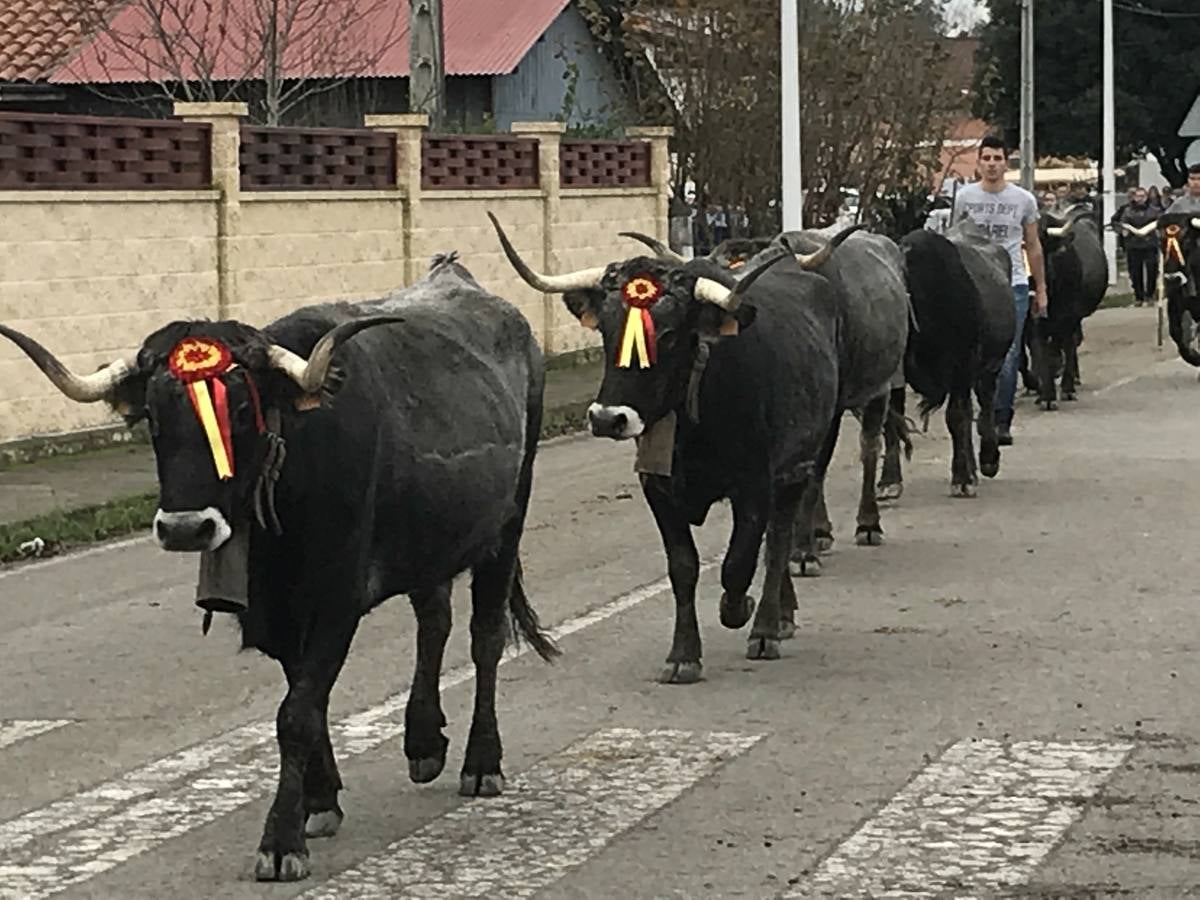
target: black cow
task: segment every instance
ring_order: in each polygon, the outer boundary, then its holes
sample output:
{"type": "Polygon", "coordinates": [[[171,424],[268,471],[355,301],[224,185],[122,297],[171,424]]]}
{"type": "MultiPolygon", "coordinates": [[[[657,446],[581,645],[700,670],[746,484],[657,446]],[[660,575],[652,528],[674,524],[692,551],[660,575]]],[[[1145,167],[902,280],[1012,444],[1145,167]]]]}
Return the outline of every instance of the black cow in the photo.
{"type": "Polygon", "coordinates": [[[413,781],[431,782],[444,767],[448,745],[439,695],[439,671],[451,623],[451,581],[460,571],[472,570],[472,657],[477,671],[475,709],[460,780],[461,794],[491,796],[502,791],[501,746],[495,711],[497,668],[506,640],[508,614],[536,651],[547,660],[558,652],[542,633],[522,588],[518,558],[542,413],[543,360],[527,322],[513,306],[483,290],[452,255],[436,257],[429,276],[405,290],[372,302],[320,304],[300,309],[259,330],[234,321],[173,322],[148,337],[136,355],[86,377],[72,373],[39,344],[17,332],[0,326],[68,397],[81,402],[108,400],[129,419],[148,419],[159,472],[160,504],[154,531],[163,548],[219,556],[242,535],[249,537],[242,576],[248,603],[237,611],[244,644],[280,661],[289,685],[276,719],[282,771],[258,851],[255,873],[258,880],[298,880],[309,874],[307,837],[332,835],[344,819],[337,800],[341,782],[329,737],[326,705],[361,618],[388,597],[408,593],[417,617],[417,665],[406,713],[405,751],[413,781]]]}
{"type": "MultiPolygon", "coordinates": [[[[920,410],[926,418],[945,403],[947,427],[952,438],[951,496],[974,497],[980,471],[989,479],[999,472],[1000,452],[993,411],[997,379],[1015,335],[1015,315],[1011,286],[1011,259],[1005,251],[984,236],[970,221],[965,219],[942,236],[926,230],[914,230],[901,240],[916,325],[910,331],[904,367],[907,382],[921,398],[920,410]],[[973,414],[972,391],[979,405],[978,429],[981,441],[977,471],[971,429],[973,414]]],[[[905,393],[903,387],[892,395],[893,414],[888,421],[881,492],[895,496],[902,481],[899,423],[904,421],[905,393]]]]}
{"type": "Polygon", "coordinates": [[[1062,400],[1075,401],[1079,379],[1078,348],[1083,339],[1082,322],[1099,307],[1108,288],[1108,267],[1100,232],[1090,211],[1080,211],[1062,220],[1045,213],[1038,224],[1044,255],[1049,304],[1046,316],[1030,318],[1030,364],[1040,406],[1047,410],[1056,409],[1058,399],[1057,376],[1061,373],[1062,400]]]}
{"type": "Polygon", "coordinates": [[[1159,218],[1158,225],[1159,233],[1163,242],[1164,282],[1167,301],[1168,329],[1182,359],[1192,365],[1200,368],[1200,267],[1200,216],[1184,213],[1168,213],[1159,218]]]}
{"type": "Polygon", "coordinates": [[[794,623],[795,597],[786,566],[798,509],[804,505],[810,521],[819,483],[832,451],[832,425],[838,401],[838,306],[836,292],[827,279],[811,271],[833,254],[834,242],[800,259],[782,250],[746,269],[742,279],[704,257],[683,264],[658,258],[639,257],[568,275],[550,276],[534,273],[519,257],[493,217],[505,254],[521,277],[538,291],[563,294],[567,307],[584,326],[601,331],[606,366],[598,396],[589,413],[593,435],[618,439],[637,438],[640,480],[665,548],[677,608],[674,638],[662,681],[687,684],[702,678],[701,643],[694,605],[700,563],[690,526],[703,524],[711,506],[723,497],[732,501],[733,531],[722,568],[720,618],[725,627],[741,628],[755,611],[749,590],[765,534],[766,570],[762,600],[755,615],[746,656],[754,660],[779,658],[782,622],[794,623]],[[653,332],[653,350],[629,360],[624,352],[631,328],[635,336],[653,332]]]}

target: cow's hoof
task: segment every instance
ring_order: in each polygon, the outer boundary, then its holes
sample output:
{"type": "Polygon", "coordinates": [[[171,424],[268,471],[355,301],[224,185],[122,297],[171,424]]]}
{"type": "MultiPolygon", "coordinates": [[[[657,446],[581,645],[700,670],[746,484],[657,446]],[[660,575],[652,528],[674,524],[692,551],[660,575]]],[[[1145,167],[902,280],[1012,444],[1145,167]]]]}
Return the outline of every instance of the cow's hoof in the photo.
{"type": "Polygon", "coordinates": [[[748,595],[744,595],[736,599],[731,599],[727,592],[723,592],[719,603],[719,618],[722,625],[731,630],[741,629],[750,619],[756,606],[754,599],[748,595]]]}
{"type": "Polygon", "coordinates": [[[1078,400],[1076,392],[1068,392],[1064,391],[1062,395],[1062,400],[1066,402],[1074,402],[1078,400]]]}
{"type": "Polygon", "coordinates": [[[818,554],[827,554],[832,551],[834,544],[834,539],[832,535],[819,533],[814,536],[814,545],[818,554]]]}
{"type": "Polygon", "coordinates": [[[315,838],[325,838],[334,836],[339,830],[345,815],[340,810],[332,809],[310,814],[306,822],[305,833],[306,837],[315,838]]]}
{"type": "Polygon", "coordinates": [[[951,491],[951,496],[958,499],[969,498],[975,498],[977,494],[976,488],[974,484],[966,483],[968,484],[952,484],[951,491]]]}
{"type": "Polygon", "coordinates": [[[781,656],[779,639],[760,637],[751,637],[748,642],[747,653],[747,659],[754,660],[778,660],[781,656]]]}
{"type": "Polygon", "coordinates": [[[463,796],[474,797],[494,797],[502,794],[505,782],[504,776],[500,773],[477,775],[466,773],[461,774],[459,794],[463,796]]]}
{"type": "Polygon", "coordinates": [[[661,672],[659,682],[665,684],[690,684],[697,683],[703,680],[703,670],[701,661],[687,661],[683,662],[668,663],[661,672]]]}
{"type": "Polygon", "coordinates": [[[419,784],[429,783],[436,779],[443,771],[446,757],[444,753],[439,757],[430,757],[418,759],[410,759],[408,763],[410,780],[419,784]]]}
{"type": "Polygon", "coordinates": [[[281,854],[271,851],[259,851],[255,866],[255,877],[257,881],[295,882],[307,878],[310,873],[307,853],[291,853],[281,854]]]}
{"type": "Polygon", "coordinates": [[[881,546],[884,541],[883,531],[878,527],[860,527],[857,531],[855,537],[855,541],[858,546],[881,546]]]}
{"type": "Polygon", "coordinates": [[[983,476],[990,479],[995,478],[998,474],[1000,466],[999,460],[985,462],[981,460],[980,465],[980,471],[983,476]]]}
{"type": "Polygon", "coordinates": [[[821,576],[822,565],[819,559],[815,554],[809,553],[797,559],[793,559],[789,561],[789,572],[792,577],[805,577],[812,578],[821,576]]]}
{"type": "Polygon", "coordinates": [[[1057,401],[1051,400],[1040,400],[1037,405],[1044,411],[1050,412],[1051,411],[1056,411],[1058,407],[1057,401]]]}
{"type": "Polygon", "coordinates": [[[780,623],[778,636],[780,641],[785,640],[793,639],[796,633],[796,625],[794,621],[784,620],[780,623]]]}
{"type": "Polygon", "coordinates": [[[877,502],[889,502],[899,500],[903,493],[903,483],[895,483],[893,484],[879,485],[876,492],[876,496],[877,502]]]}

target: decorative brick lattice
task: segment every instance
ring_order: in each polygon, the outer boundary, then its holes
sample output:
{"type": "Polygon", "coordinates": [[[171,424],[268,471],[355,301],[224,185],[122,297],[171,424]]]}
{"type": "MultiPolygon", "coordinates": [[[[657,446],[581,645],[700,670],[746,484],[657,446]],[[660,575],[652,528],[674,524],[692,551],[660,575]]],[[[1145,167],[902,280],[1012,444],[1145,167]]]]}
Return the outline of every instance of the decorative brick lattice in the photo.
{"type": "Polygon", "coordinates": [[[394,134],[365,130],[311,129],[248,126],[241,128],[240,165],[242,190],[389,189],[396,185],[396,143],[394,134]]]}
{"type": "Polygon", "coordinates": [[[651,185],[650,156],[650,143],[641,141],[619,142],[563,141],[561,147],[560,174],[562,188],[611,187],[646,187],[651,185]]]}
{"type": "Polygon", "coordinates": [[[508,189],[535,188],[539,186],[538,143],[535,138],[502,137],[426,136],[422,145],[422,188],[427,189],[508,189]]]}
{"type": "Polygon", "coordinates": [[[80,117],[0,112],[0,189],[201,189],[211,187],[210,125],[145,119],[80,117]]]}

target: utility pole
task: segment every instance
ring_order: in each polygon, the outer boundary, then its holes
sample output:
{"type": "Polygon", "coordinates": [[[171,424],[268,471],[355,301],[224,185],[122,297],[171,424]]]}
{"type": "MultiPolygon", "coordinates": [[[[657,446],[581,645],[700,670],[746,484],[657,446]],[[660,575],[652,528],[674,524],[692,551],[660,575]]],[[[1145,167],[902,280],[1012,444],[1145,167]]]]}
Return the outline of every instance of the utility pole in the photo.
{"type": "Polygon", "coordinates": [[[1021,52],[1020,135],[1020,178],[1022,187],[1032,192],[1035,188],[1036,157],[1035,153],[1034,80],[1034,0],[1022,0],[1021,52]]]}
{"type": "Polygon", "coordinates": [[[443,125],[445,110],[445,84],[442,0],[410,0],[410,37],[409,54],[410,66],[409,89],[409,106],[411,112],[424,112],[429,115],[431,129],[436,130],[443,125]]]}
{"type": "MultiPolygon", "coordinates": [[[[1111,221],[1116,211],[1115,180],[1116,155],[1115,150],[1114,29],[1114,16],[1112,0],[1103,0],[1103,177],[1103,205],[1104,225],[1111,221]]],[[[1115,285],[1117,280],[1117,240],[1115,232],[1104,230],[1105,253],[1108,263],[1109,285],[1115,285]]]]}
{"type": "Polygon", "coordinates": [[[803,229],[803,212],[800,117],[798,0],[781,0],[781,65],[782,197],[782,228],[786,231],[803,229]]]}

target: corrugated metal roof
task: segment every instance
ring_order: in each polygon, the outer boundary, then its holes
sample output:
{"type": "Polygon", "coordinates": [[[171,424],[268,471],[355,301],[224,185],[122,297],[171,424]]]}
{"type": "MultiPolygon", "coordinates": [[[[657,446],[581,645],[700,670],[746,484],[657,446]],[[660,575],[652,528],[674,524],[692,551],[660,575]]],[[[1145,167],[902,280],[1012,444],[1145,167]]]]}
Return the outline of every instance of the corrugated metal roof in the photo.
{"type": "MultiPolygon", "coordinates": [[[[309,11],[304,36],[285,51],[282,77],[405,77],[409,71],[409,0],[291,0],[309,11]]],[[[447,75],[500,75],[512,72],[534,44],[569,4],[568,0],[442,0],[447,75]]],[[[142,82],[174,77],[181,67],[164,64],[164,49],[160,40],[141,36],[151,34],[143,4],[132,3],[117,14],[108,33],[99,35],[49,78],[54,82],[142,82]]],[[[218,15],[211,15],[209,3],[187,5],[195,20],[180,24],[177,34],[209,34],[203,44],[215,60],[207,77],[224,82],[257,76],[247,61],[262,41],[254,37],[254,0],[221,0],[218,15]]],[[[199,68],[186,59],[181,65],[185,79],[194,78],[199,68]]],[[[61,0],[16,0],[22,3],[57,2],[61,0]]]]}

